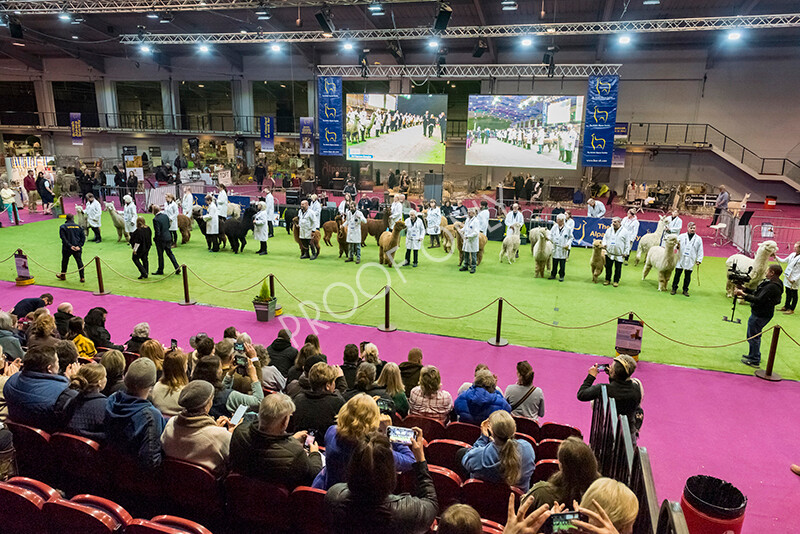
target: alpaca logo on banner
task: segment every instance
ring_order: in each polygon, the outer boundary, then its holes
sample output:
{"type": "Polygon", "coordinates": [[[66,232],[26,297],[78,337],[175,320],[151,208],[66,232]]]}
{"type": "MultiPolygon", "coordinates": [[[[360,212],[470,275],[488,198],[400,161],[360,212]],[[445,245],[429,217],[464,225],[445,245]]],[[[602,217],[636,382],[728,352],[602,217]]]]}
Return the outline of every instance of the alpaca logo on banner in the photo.
{"type": "Polygon", "coordinates": [[[614,132],[618,100],[619,76],[589,76],[586,104],[583,149],[581,153],[583,166],[596,167],[610,167],[612,163],[614,132]]]}
{"type": "Polygon", "coordinates": [[[319,76],[317,90],[318,98],[318,111],[317,115],[319,136],[319,154],[325,156],[343,156],[343,129],[342,120],[343,98],[341,77],[331,76],[319,76]]]}

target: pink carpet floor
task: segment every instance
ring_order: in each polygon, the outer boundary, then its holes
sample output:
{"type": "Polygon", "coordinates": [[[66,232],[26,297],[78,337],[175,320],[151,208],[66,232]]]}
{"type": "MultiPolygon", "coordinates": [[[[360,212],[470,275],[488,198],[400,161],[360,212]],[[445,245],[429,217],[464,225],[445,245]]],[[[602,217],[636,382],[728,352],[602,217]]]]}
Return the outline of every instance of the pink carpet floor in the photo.
{"type": "MultiPolygon", "coordinates": [[[[650,451],[659,499],[679,500],[686,479],[693,474],[708,474],[733,482],[749,499],[744,532],[755,534],[800,532],[796,512],[800,499],[800,478],[790,472],[789,463],[800,463],[796,424],[800,395],[800,383],[789,381],[770,383],[751,377],[641,362],[636,374],[644,384],[645,423],[639,443],[650,451]]],[[[249,333],[257,343],[269,344],[282,326],[294,331],[298,340],[313,332],[320,336],[322,349],[332,363],[341,363],[344,344],[371,341],[379,347],[381,358],[398,363],[405,360],[409,347],[421,347],[425,363],[440,367],[444,388],[454,393],[463,382],[471,380],[474,365],[484,362],[497,374],[502,388],[515,379],[515,363],[524,359],[534,364],[536,382],[546,393],[546,420],[573,424],[588,434],[591,417],[590,405],[576,401],[576,393],[590,366],[603,358],[580,354],[513,346],[496,348],[482,342],[407,332],[382,333],[373,328],[321,322],[313,324],[287,317],[281,322],[259,323],[252,312],[200,306],[184,307],[171,303],[111,295],[96,297],[88,292],[50,288],[56,302],[71,301],[77,314],[84,316],[92,306],[102,306],[109,310],[107,325],[115,342],[124,344],[136,322],[149,321],[152,336],[166,344],[174,337],[181,347],[188,347],[188,337],[202,330],[219,340],[225,327],[232,326],[249,333]]],[[[36,287],[20,288],[8,282],[0,282],[0,308],[8,310],[23,297],[38,296],[42,290],[36,287]]]]}

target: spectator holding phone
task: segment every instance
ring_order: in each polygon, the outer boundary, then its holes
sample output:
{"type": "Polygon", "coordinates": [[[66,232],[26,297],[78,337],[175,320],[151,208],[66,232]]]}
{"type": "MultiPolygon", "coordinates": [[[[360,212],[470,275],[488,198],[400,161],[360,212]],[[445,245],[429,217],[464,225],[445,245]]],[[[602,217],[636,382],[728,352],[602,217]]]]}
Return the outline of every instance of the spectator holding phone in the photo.
{"type": "MultiPolygon", "coordinates": [[[[627,416],[631,429],[631,435],[635,445],[641,423],[637,423],[637,412],[641,413],[640,405],[643,394],[640,380],[630,378],[636,368],[636,362],[631,356],[623,354],[616,357],[613,362],[603,369],[609,374],[609,382],[606,386],[608,397],[615,399],[617,414],[627,416]]],[[[600,399],[602,394],[602,385],[594,383],[600,369],[599,365],[595,364],[589,370],[586,378],[577,392],[578,401],[591,401],[600,399]]]]}
{"type": "Polygon", "coordinates": [[[257,375],[252,361],[248,361],[246,376],[250,379],[251,393],[247,394],[233,390],[233,375],[238,367],[231,367],[228,372],[224,372],[220,358],[212,355],[201,358],[198,362],[192,374],[192,380],[204,380],[210,382],[215,388],[215,396],[209,413],[215,419],[221,416],[230,417],[240,405],[246,405],[252,410],[256,410],[264,397],[262,387],[257,375]]]}
{"type": "Polygon", "coordinates": [[[639,509],[639,503],[635,493],[622,483],[609,478],[598,478],[586,491],[579,506],[575,503],[575,510],[587,516],[588,521],[574,520],[573,524],[586,532],[596,534],[632,534],[634,525],[639,509]]]}

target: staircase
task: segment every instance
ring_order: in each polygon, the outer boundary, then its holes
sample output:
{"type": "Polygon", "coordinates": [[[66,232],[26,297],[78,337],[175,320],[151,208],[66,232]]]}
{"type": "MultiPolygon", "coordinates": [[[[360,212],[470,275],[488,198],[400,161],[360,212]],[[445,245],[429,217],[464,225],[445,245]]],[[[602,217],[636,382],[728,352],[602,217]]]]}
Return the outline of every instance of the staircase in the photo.
{"type": "Polygon", "coordinates": [[[768,181],[780,181],[800,192],[800,166],[790,160],[783,158],[762,158],[753,152],[709,124],[677,123],[630,123],[628,147],[669,147],[711,151],[757,180],[768,181]]]}

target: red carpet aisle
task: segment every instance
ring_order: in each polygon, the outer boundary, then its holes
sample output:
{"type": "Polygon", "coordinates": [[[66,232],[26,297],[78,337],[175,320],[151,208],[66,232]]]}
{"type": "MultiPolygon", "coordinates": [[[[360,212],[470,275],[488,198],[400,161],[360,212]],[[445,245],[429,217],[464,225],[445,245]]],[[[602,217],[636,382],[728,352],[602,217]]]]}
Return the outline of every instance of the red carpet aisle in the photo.
{"type": "MultiPolygon", "coordinates": [[[[800,403],[800,382],[769,383],[752,377],[646,363],[641,363],[636,375],[645,385],[645,421],[640,443],[650,451],[659,499],[679,500],[686,479],[693,474],[709,474],[731,481],[749,497],[745,532],[755,534],[800,532],[795,510],[800,500],[800,478],[790,472],[789,463],[800,463],[800,448],[797,444],[796,410],[800,403]]],[[[496,373],[503,388],[515,379],[515,363],[524,359],[532,363],[536,373],[534,382],[546,392],[546,420],[569,423],[588,433],[591,418],[589,405],[576,401],[576,393],[589,367],[599,359],[594,356],[511,346],[496,349],[482,342],[406,332],[382,333],[373,328],[320,322],[316,326],[322,349],[332,363],[340,363],[344,345],[367,340],[376,343],[384,360],[399,362],[405,360],[409,347],[421,347],[425,363],[440,367],[445,389],[454,394],[462,382],[470,380],[475,364],[485,362],[496,373]]],[[[253,312],[198,306],[182,307],[172,303],[115,296],[95,297],[88,292],[47,288],[55,295],[55,302],[70,301],[82,317],[91,307],[102,306],[110,310],[107,325],[115,342],[124,344],[137,321],[149,321],[152,336],[167,344],[173,336],[186,348],[190,336],[202,330],[219,340],[225,327],[232,325],[250,334],[257,343],[269,344],[282,326],[280,322],[258,323],[253,312]]],[[[7,310],[24,297],[40,295],[42,287],[19,288],[10,283],[0,281],[0,307],[7,310]]],[[[300,340],[313,331],[309,324],[285,317],[286,327],[296,331],[300,340]]]]}

